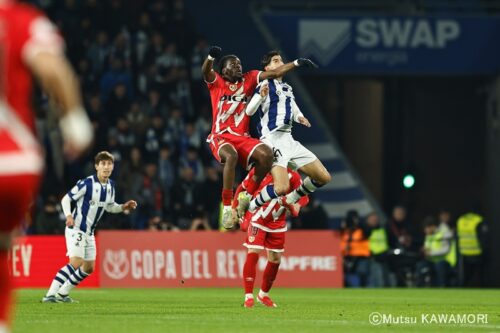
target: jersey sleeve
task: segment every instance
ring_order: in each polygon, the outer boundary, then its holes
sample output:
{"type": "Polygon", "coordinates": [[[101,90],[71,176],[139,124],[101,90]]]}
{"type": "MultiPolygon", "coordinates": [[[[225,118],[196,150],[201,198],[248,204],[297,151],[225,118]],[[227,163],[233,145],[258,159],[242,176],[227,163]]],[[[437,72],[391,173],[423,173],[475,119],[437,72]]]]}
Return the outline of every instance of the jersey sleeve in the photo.
{"type": "Polygon", "coordinates": [[[30,7],[26,6],[19,10],[20,12],[18,22],[18,40],[21,56],[25,64],[29,64],[32,59],[39,53],[44,52],[60,55],[63,54],[64,44],[63,39],[58,32],[54,24],[45,16],[40,12],[30,7]]]}
{"type": "Polygon", "coordinates": [[[88,185],[86,181],[87,180],[79,180],[76,185],[67,193],[70,198],[72,201],[76,201],[80,199],[86,193],[88,185]]]}
{"type": "Polygon", "coordinates": [[[209,90],[212,90],[217,88],[221,86],[222,83],[223,85],[223,80],[221,76],[216,72],[214,72],[215,74],[215,79],[211,82],[209,82],[205,81],[209,90]]]}
{"type": "Polygon", "coordinates": [[[267,80],[264,80],[258,84],[254,91],[254,94],[250,101],[247,105],[245,111],[248,116],[250,116],[254,115],[257,110],[258,110],[262,103],[267,97],[268,96],[262,97],[260,94],[261,89],[267,80]]]}
{"type": "Polygon", "coordinates": [[[261,71],[257,70],[252,70],[248,72],[247,72],[245,76],[246,76],[246,79],[250,81],[250,82],[253,86],[257,86],[257,85],[260,81],[260,75],[261,71]]]}

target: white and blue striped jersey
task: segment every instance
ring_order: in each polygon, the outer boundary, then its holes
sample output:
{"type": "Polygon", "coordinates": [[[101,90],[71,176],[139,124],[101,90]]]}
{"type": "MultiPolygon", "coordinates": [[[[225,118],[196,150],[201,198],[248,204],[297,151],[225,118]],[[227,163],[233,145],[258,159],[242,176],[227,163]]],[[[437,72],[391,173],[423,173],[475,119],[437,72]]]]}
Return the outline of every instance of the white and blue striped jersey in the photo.
{"type": "Polygon", "coordinates": [[[269,134],[277,130],[290,132],[292,127],[293,121],[298,121],[298,117],[303,116],[295,101],[295,99],[292,88],[288,83],[274,79],[269,79],[261,82],[257,87],[255,91],[257,98],[260,97],[260,90],[263,84],[268,83],[269,87],[269,94],[262,102],[258,110],[260,119],[258,130],[261,138],[265,137],[269,134]]]}
{"type": "Polygon", "coordinates": [[[77,182],[77,183],[67,194],[71,201],[76,203],[75,207],[72,211],[72,215],[75,223],[74,228],[79,229],[89,235],[93,235],[98,222],[102,217],[105,211],[110,211],[116,206],[121,206],[115,203],[115,186],[113,181],[109,179],[106,184],[101,184],[96,175],[92,175],[77,182]]]}

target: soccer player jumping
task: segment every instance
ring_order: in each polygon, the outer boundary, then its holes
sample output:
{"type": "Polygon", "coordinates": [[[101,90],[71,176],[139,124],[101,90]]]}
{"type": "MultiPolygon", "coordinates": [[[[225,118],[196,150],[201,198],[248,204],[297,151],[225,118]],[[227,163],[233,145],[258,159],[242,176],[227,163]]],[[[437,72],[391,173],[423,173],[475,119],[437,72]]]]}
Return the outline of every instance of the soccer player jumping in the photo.
{"type": "Polygon", "coordinates": [[[298,59],[293,62],[274,67],[264,72],[252,70],[243,74],[241,62],[236,55],[226,55],[219,60],[220,71],[218,73],[213,70],[213,61],[221,56],[221,47],[212,46],[207,57],[202,66],[202,72],[211,96],[213,120],[211,133],[207,139],[214,156],[218,161],[224,164],[223,175],[223,184],[222,199],[223,203],[222,224],[226,229],[231,229],[234,225],[231,208],[236,165],[238,161],[245,168],[252,164],[255,166],[255,174],[248,182],[247,192],[253,194],[257,188],[259,183],[272,167],[272,153],[271,149],[258,140],[250,137],[249,132],[250,119],[245,113],[245,107],[260,80],[279,78],[295,67],[311,67],[315,65],[308,59],[298,59]]]}
{"type": "Polygon", "coordinates": [[[60,302],[71,303],[76,302],[69,296],[69,292],[93,272],[95,266],[96,252],[96,246],[94,232],[98,222],[105,212],[118,213],[135,209],[138,204],[132,199],[121,205],[115,202],[115,183],[109,178],[114,168],[114,156],[108,152],[102,151],[95,156],[95,166],[97,173],[79,181],[63,198],[61,202],[66,219],[66,227],[65,234],[67,251],[70,261],[57,272],[47,293],[41,302],[48,303],[56,303],[60,302]],[[71,202],[77,203],[75,208],[71,211],[71,202]]]}
{"type": "MultiPolygon", "coordinates": [[[[285,233],[287,229],[286,218],[286,209],[278,203],[278,199],[275,198],[265,204],[254,212],[247,211],[241,221],[241,229],[247,231],[247,236],[244,246],[248,248],[247,258],[244,265],[243,272],[245,295],[244,307],[254,307],[254,299],[253,292],[256,274],[256,268],[260,254],[264,249],[267,250],[268,261],[265,269],[263,273],[262,284],[257,297],[258,302],[268,307],[277,307],[276,303],[269,297],[269,292],[277,275],[283,251],[284,253],[285,233]]],[[[291,169],[285,171],[290,179],[290,188],[295,189],[300,187],[302,182],[299,174],[291,169]]],[[[236,191],[233,207],[238,206],[238,201],[239,193],[247,187],[248,181],[253,175],[254,170],[253,168],[236,191]]],[[[266,187],[273,184],[273,177],[269,172],[262,181],[258,189],[261,190],[266,187]]],[[[294,204],[294,208],[297,212],[308,203],[308,197],[304,196],[298,202],[294,204]]]]}
{"type": "MultiPolygon", "coordinates": [[[[302,197],[313,192],[331,181],[331,176],[319,159],[299,142],[294,139],[291,133],[294,121],[306,126],[311,126],[298,107],[291,86],[282,80],[283,76],[274,77],[260,83],[246,109],[246,114],[251,116],[260,108],[260,122],[259,127],[261,134],[260,140],[273,148],[274,162],[271,172],[274,179],[274,184],[270,184],[259,193],[250,203],[249,210],[254,211],[268,201],[279,196],[279,202],[289,210],[293,216],[299,215],[293,204],[302,197]],[[302,173],[307,175],[302,185],[293,191],[289,191],[290,186],[287,168],[289,162],[302,173]]],[[[263,56],[262,65],[266,71],[271,71],[283,65],[282,58],[278,51],[272,51],[263,56]]],[[[240,215],[247,208],[250,194],[238,209],[240,215]]]]}

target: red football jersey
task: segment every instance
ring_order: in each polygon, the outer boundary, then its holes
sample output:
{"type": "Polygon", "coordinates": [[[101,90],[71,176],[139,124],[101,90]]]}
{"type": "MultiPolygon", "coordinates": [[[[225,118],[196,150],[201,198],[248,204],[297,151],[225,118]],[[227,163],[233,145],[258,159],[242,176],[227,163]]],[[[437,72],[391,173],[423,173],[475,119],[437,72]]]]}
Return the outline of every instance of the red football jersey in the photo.
{"type": "Polygon", "coordinates": [[[2,0],[0,4],[0,70],[2,74],[2,81],[0,85],[0,94],[10,107],[29,128],[34,129],[34,120],[30,108],[32,84],[30,71],[27,65],[29,58],[42,51],[62,53],[63,42],[52,23],[39,11],[29,6],[10,1],[2,0]]]}
{"type": "MultiPolygon", "coordinates": [[[[287,231],[286,218],[286,209],[278,203],[278,199],[273,199],[265,204],[253,213],[247,212],[244,217],[244,219],[248,220],[243,223],[249,222],[258,227],[267,231],[287,231]]],[[[290,192],[297,188],[303,183],[299,173],[288,168],[288,174],[290,181],[290,192]]],[[[256,195],[268,185],[273,183],[272,175],[268,173],[259,185],[256,195]]],[[[242,187],[246,189],[248,180],[255,173],[253,168],[242,183],[242,187]]],[[[308,197],[306,196],[300,199],[298,203],[302,206],[305,206],[308,202],[308,197]]]]}
{"type": "Polygon", "coordinates": [[[213,120],[211,134],[219,134],[225,132],[229,132],[236,135],[248,135],[249,130],[250,118],[245,112],[246,105],[253,95],[258,82],[260,71],[254,70],[244,73],[241,82],[232,83],[223,79],[218,73],[215,73],[216,77],[214,81],[207,84],[211,97],[213,120]]]}
{"type": "Polygon", "coordinates": [[[0,169],[0,174],[7,174],[27,172],[34,173],[41,167],[41,162],[36,156],[40,154],[34,133],[34,116],[31,110],[31,99],[32,87],[31,74],[28,65],[30,60],[40,52],[48,52],[62,54],[63,42],[52,23],[41,13],[30,6],[7,0],[0,0],[0,122],[0,159],[7,161],[0,169]]]}

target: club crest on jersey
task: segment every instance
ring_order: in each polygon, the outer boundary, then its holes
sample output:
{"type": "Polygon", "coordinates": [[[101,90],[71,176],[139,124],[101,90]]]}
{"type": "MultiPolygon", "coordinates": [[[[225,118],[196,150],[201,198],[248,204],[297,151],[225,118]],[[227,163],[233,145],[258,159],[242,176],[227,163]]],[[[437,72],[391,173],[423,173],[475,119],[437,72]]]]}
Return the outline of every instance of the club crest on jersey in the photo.
{"type": "Polygon", "coordinates": [[[253,236],[249,236],[248,239],[250,243],[253,243],[255,239],[255,237],[253,236]]]}
{"type": "Polygon", "coordinates": [[[230,90],[234,92],[235,91],[237,90],[237,85],[235,84],[230,84],[229,87],[230,90]]]}

